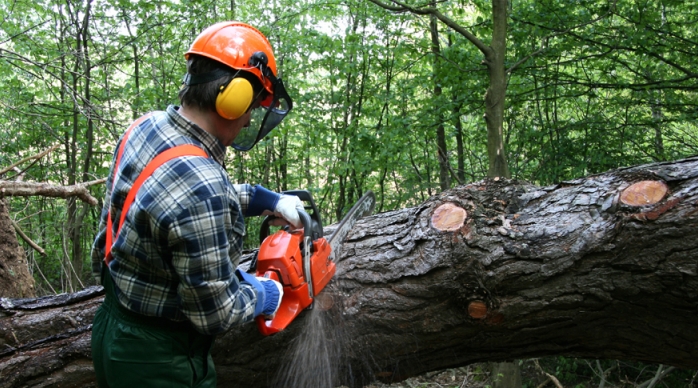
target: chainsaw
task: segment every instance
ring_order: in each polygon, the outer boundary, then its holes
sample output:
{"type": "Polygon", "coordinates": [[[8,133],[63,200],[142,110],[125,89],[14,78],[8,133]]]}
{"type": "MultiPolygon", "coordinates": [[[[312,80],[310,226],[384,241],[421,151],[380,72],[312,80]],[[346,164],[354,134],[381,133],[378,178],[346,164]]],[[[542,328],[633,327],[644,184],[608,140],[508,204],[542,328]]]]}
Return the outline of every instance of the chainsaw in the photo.
{"type": "Polygon", "coordinates": [[[342,243],[358,219],[372,213],[375,202],[375,195],[370,190],[353,206],[328,239],[323,236],[324,232],[320,215],[310,193],[304,190],[285,191],[284,194],[296,195],[305,203],[304,210],[298,212],[303,225],[303,229],[291,230],[287,227],[269,235],[269,226],[274,217],[270,216],[264,219],[260,228],[260,239],[261,243],[256,260],[256,276],[271,278],[281,283],[284,291],[280,306],[272,319],[266,319],[263,315],[256,318],[257,325],[262,335],[270,335],[285,329],[303,310],[312,308],[315,297],[319,294],[330,281],[336,272],[336,261],[339,257],[340,249],[342,243]]]}

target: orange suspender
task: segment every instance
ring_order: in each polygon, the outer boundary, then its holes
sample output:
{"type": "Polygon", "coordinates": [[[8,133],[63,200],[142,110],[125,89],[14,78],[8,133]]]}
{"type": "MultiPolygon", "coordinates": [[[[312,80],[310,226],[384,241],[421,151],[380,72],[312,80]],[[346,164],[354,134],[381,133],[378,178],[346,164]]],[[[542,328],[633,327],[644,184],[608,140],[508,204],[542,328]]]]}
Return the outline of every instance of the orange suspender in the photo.
{"type": "MultiPolygon", "coordinates": [[[[111,211],[108,212],[106,230],[105,256],[104,261],[108,267],[112,259],[111,248],[113,243],[120,232],[122,226],[129,209],[135,198],[138,191],[143,184],[154,172],[158,168],[165,163],[172,159],[184,156],[195,156],[208,157],[208,155],[203,149],[194,145],[187,144],[173,147],[159,154],[147,164],[143,171],[140,173],[126,197],[117,229],[116,235],[113,234],[113,225],[111,215],[111,211]]],[[[137,120],[129,127],[122,140],[117,156],[114,168],[114,176],[112,182],[112,191],[117,177],[117,173],[119,164],[124,151],[125,144],[132,129],[143,121],[148,116],[143,116],[137,120]]]]}
{"type": "MultiPolygon", "coordinates": [[[[126,142],[132,130],[146,119],[150,115],[144,115],[132,123],[127,130],[124,135],[117,153],[114,168],[114,175],[112,181],[112,185],[111,189],[113,194],[113,190],[117,177],[117,173],[119,164],[124,151],[126,142]]],[[[108,212],[107,221],[105,252],[105,257],[104,262],[108,265],[112,258],[111,252],[111,248],[114,238],[112,228],[113,223],[111,217],[111,208],[108,212]]]]}

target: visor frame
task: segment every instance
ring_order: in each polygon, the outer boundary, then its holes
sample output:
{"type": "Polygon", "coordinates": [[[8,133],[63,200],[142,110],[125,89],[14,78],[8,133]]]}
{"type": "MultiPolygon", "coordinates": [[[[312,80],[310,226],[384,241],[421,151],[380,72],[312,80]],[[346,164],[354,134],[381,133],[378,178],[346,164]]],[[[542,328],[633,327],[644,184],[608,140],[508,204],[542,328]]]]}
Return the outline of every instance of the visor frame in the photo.
{"type": "Polygon", "coordinates": [[[277,78],[271,74],[266,74],[274,86],[274,93],[270,102],[267,102],[269,98],[265,99],[257,109],[266,109],[266,112],[260,124],[256,134],[255,139],[251,144],[242,144],[238,142],[240,135],[236,138],[231,147],[239,151],[248,151],[254,147],[257,143],[263,139],[278,126],[293,108],[293,103],[285,87],[281,78],[277,78]],[[281,105],[280,101],[286,101],[289,107],[284,111],[279,110],[274,107],[281,105]],[[264,128],[268,125],[267,123],[271,124],[270,119],[272,115],[280,117],[276,120],[272,120],[275,122],[270,128],[264,128]]]}

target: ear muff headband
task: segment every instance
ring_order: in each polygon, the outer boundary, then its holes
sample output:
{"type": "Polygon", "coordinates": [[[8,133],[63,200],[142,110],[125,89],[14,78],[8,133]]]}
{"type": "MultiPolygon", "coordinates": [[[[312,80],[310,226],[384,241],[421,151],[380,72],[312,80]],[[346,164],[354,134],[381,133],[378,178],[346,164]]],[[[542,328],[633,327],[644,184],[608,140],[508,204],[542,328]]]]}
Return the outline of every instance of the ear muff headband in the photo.
{"type": "Polygon", "coordinates": [[[247,112],[254,99],[254,92],[251,83],[245,78],[239,77],[233,79],[226,85],[221,86],[219,94],[216,100],[216,109],[219,115],[229,120],[233,120],[239,118],[247,112]]]}

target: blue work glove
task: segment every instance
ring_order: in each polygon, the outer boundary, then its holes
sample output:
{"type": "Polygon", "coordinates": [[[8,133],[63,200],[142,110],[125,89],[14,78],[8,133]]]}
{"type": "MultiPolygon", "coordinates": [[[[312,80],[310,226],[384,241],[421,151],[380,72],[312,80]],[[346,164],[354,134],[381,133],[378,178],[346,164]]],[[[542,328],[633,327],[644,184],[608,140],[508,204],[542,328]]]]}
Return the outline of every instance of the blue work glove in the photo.
{"type": "Polygon", "coordinates": [[[236,274],[239,280],[253,286],[257,292],[257,301],[254,314],[255,317],[262,315],[269,319],[273,318],[279,307],[283,296],[283,288],[280,283],[272,279],[261,277],[257,277],[253,275],[237,269],[236,274]]]}
{"type": "MultiPolygon", "coordinates": [[[[289,223],[293,228],[299,228],[303,227],[302,223],[298,214],[298,210],[304,210],[302,201],[296,196],[276,193],[265,188],[257,184],[255,187],[255,192],[248,206],[247,215],[273,215],[283,219],[289,223]]],[[[272,222],[272,225],[281,226],[280,224],[272,222]]]]}
{"type": "Polygon", "coordinates": [[[265,297],[264,306],[262,310],[262,315],[264,315],[266,319],[272,319],[280,307],[283,296],[283,287],[280,282],[264,277],[256,277],[265,289],[265,297]]]}

